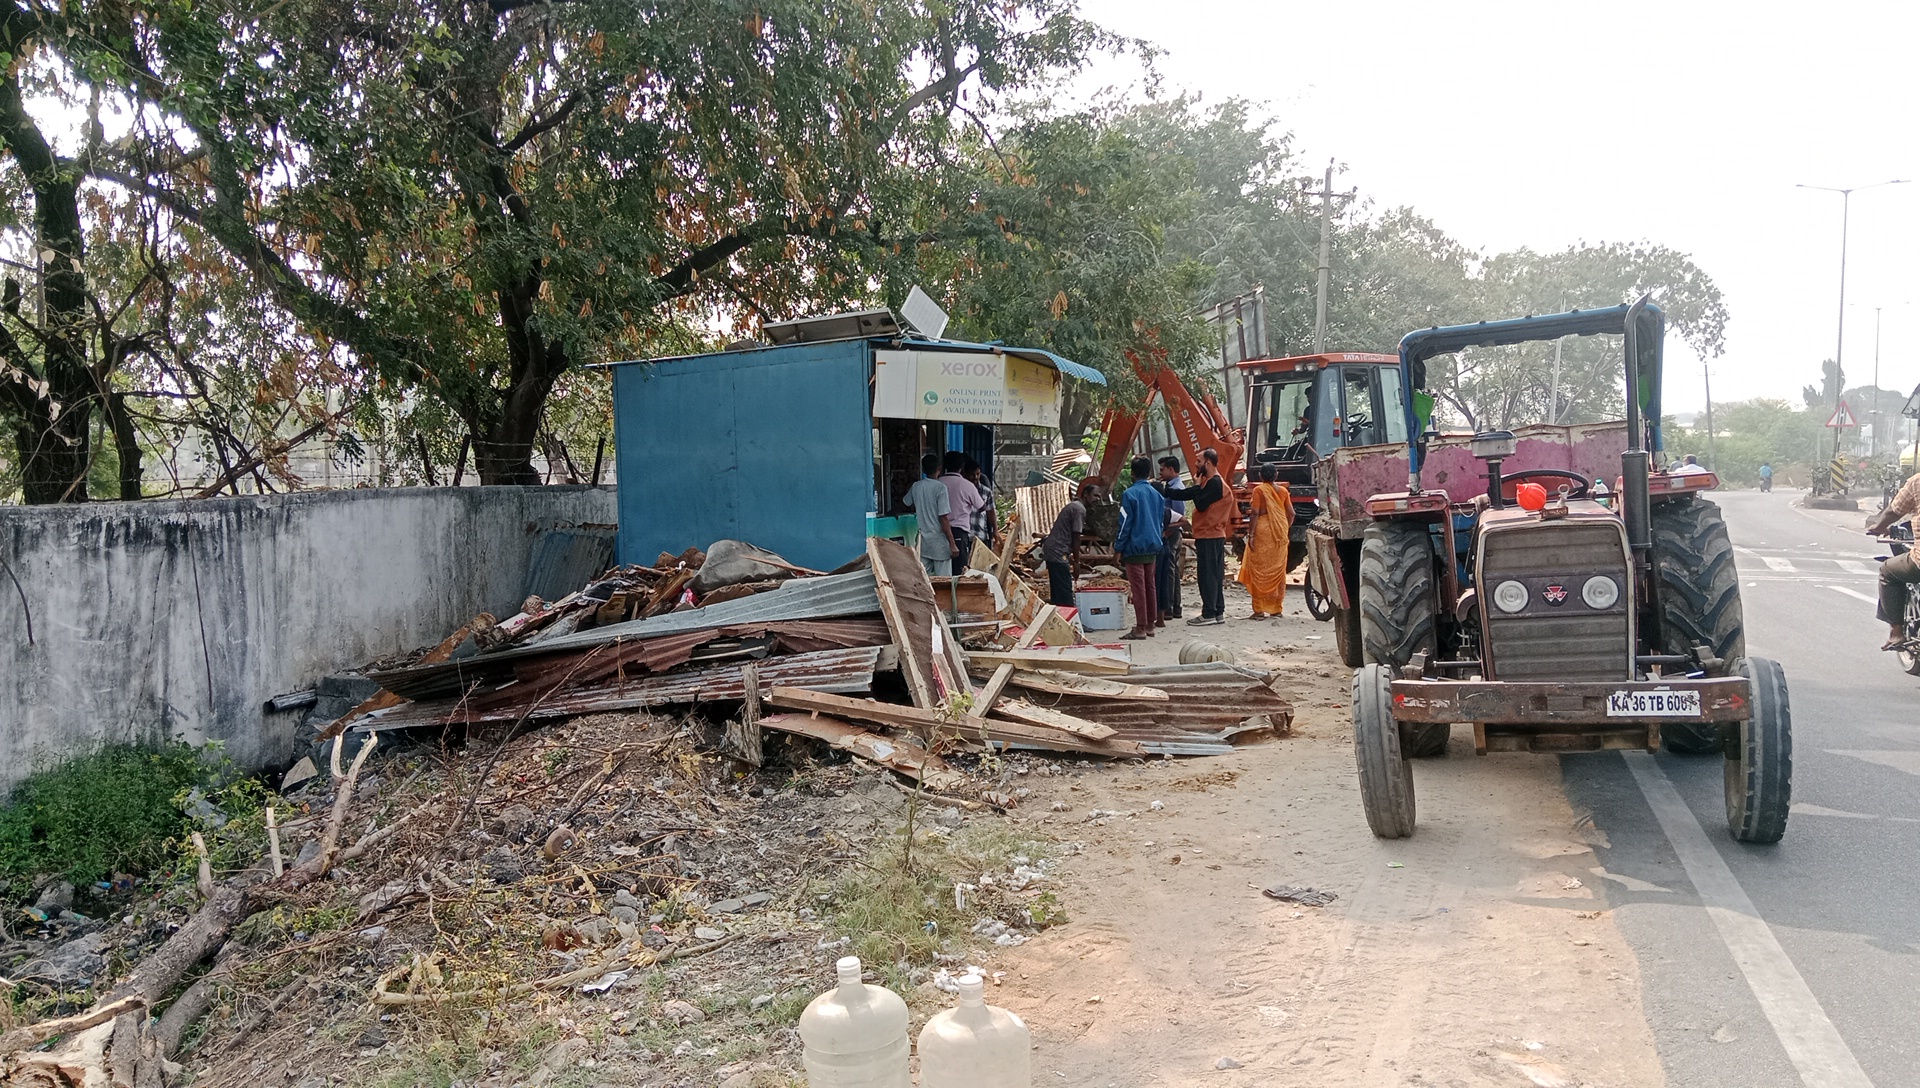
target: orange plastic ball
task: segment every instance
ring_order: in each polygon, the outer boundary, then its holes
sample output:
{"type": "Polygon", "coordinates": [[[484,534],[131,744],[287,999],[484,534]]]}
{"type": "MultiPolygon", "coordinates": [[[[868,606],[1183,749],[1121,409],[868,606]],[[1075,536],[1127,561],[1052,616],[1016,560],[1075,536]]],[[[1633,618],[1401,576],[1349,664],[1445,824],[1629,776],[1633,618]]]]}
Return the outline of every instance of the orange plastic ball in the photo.
{"type": "Polygon", "coordinates": [[[1545,487],[1536,483],[1520,483],[1516,490],[1516,498],[1519,505],[1524,509],[1530,511],[1539,511],[1545,507],[1547,500],[1547,493],[1545,487]]]}

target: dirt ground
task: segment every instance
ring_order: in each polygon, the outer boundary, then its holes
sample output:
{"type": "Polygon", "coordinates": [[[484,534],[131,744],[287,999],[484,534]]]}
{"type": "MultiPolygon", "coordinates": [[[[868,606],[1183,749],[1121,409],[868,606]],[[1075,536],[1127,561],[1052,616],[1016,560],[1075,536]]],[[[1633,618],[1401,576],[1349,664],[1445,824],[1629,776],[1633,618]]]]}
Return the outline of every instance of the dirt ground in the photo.
{"type": "Polygon", "coordinates": [[[1425,1085],[1652,1086],[1665,1081],[1642,1010],[1636,959],[1611,919],[1592,845],[1604,835],[1568,807],[1553,758],[1515,755],[1475,758],[1466,736],[1457,736],[1447,757],[1418,764],[1419,832],[1400,843],[1374,840],[1361,816],[1350,740],[1348,674],[1336,658],[1331,625],[1311,621],[1295,594],[1283,619],[1250,622],[1244,592],[1230,586],[1227,626],[1191,629],[1178,622],[1135,650],[1139,663],[1170,663],[1190,636],[1235,650],[1249,663],[1285,669],[1298,712],[1293,736],[1217,758],[1154,762],[1056,781],[1056,798],[1072,809],[1044,816],[1051,833],[1085,848],[1061,862],[1061,895],[1072,924],[1048,931],[994,964],[1007,974],[988,1000],[1019,1012],[1035,1030],[1035,1085],[1425,1085]],[[1325,908],[1263,898],[1261,889],[1278,883],[1337,892],[1325,908]]]}

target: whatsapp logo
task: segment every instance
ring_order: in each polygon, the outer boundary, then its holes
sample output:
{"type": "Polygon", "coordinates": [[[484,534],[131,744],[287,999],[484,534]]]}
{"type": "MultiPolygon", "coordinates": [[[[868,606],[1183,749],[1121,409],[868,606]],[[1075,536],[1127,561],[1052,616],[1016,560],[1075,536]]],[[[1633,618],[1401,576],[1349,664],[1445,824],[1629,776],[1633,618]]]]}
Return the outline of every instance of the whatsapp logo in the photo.
{"type": "Polygon", "coordinates": [[[939,395],[937,391],[929,390],[923,394],[923,403],[931,406],[937,404],[939,400],[939,395]]]}

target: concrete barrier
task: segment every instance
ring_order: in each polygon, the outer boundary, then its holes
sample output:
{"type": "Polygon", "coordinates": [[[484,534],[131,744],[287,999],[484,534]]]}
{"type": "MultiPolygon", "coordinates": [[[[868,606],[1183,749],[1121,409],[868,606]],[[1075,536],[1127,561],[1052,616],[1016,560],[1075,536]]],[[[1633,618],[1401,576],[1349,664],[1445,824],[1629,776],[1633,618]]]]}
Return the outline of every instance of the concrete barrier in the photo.
{"type": "Polygon", "coordinates": [[[0,508],[0,791],[43,762],[102,742],[182,739],[195,744],[218,740],[239,764],[260,768],[289,758],[300,713],[265,710],[269,697],[310,687],[321,676],[439,640],[480,611],[511,615],[529,588],[530,568],[553,565],[555,530],[610,527],[616,511],[611,487],[524,487],[371,489],[198,500],[0,508]]]}

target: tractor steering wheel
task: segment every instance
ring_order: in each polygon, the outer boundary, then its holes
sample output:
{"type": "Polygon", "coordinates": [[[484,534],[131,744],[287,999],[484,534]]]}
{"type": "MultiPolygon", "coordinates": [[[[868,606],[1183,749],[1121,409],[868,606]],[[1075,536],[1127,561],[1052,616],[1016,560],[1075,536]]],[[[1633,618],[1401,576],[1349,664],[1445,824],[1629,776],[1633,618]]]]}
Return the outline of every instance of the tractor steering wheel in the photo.
{"type": "MultiPolygon", "coordinates": [[[[1545,477],[1571,484],[1568,498],[1587,498],[1592,484],[1588,477],[1573,471],[1546,468],[1538,468],[1505,474],[1501,477],[1502,495],[1510,498],[1516,493],[1518,483],[1537,477],[1545,477]]],[[[1549,488],[1550,494],[1557,489],[1549,488]]]]}

